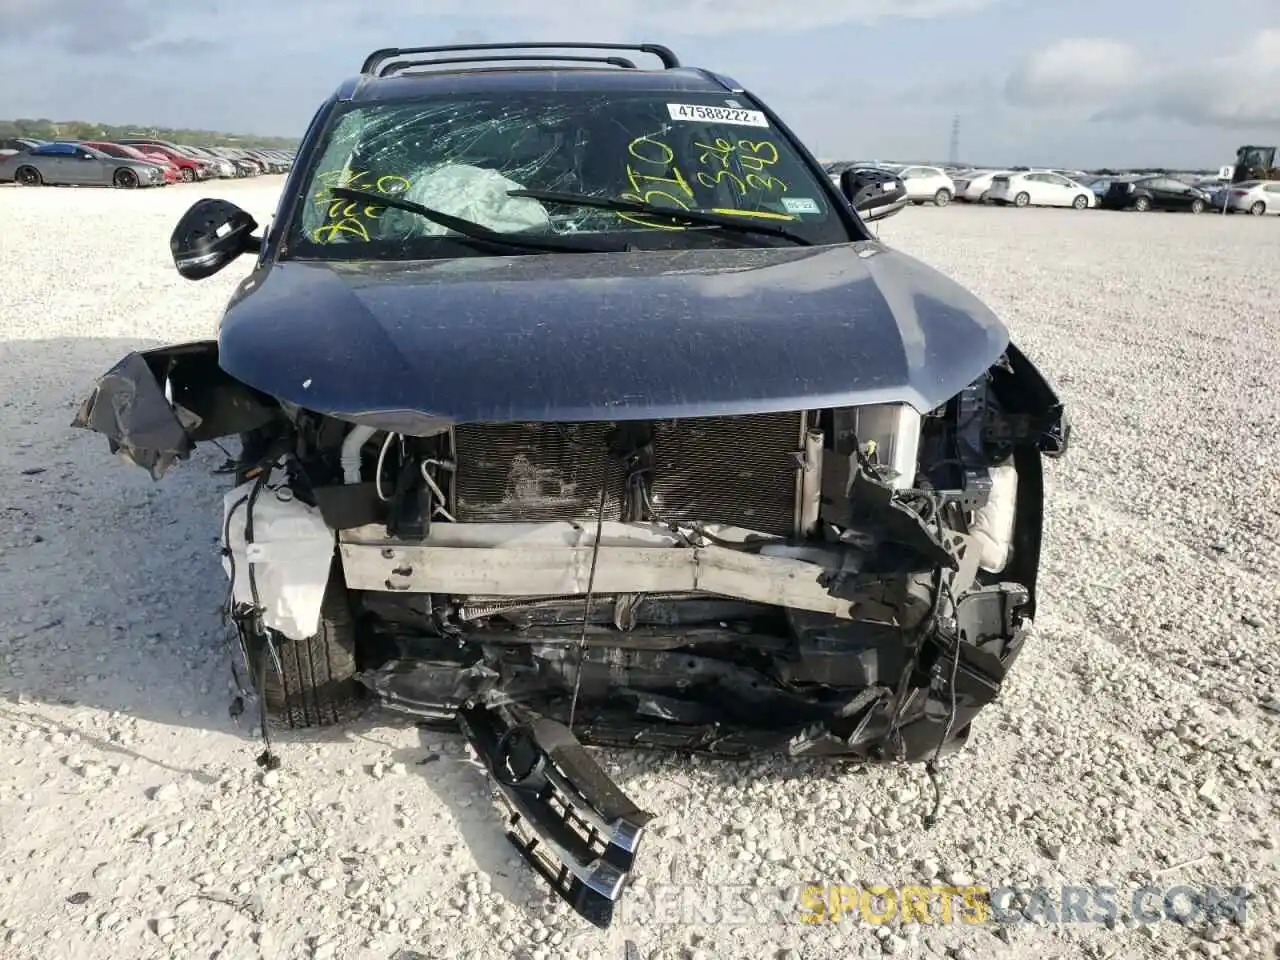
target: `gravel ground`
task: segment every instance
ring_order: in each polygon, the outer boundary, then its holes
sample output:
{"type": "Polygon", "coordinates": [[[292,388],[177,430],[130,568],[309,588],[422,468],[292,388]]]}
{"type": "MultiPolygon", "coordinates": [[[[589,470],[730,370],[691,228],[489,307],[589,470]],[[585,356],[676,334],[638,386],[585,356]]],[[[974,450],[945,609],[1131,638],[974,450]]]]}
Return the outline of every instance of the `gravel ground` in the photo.
{"type": "Polygon", "coordinates": [[[101,438],[68,429],[74,407],[96,377],[129,349],[208,335],[241,269],[195,285],[176,277],[166,237],[184,206],[203,194],[227,195],[265,219],[279,190],[275,178],[143,192],[0,188],[0,371],[0,682],[0,957],[23,958],[220,957],[830,958],[874,954],[969,958],[1278,956],[1280,803],[1280,511],[1280,230],[1272,219],[954,207],[911,209],[881,227],[884,239],[953,274],[1001,312],[1026,350],[1056,376],[1075,417],[1076,449],[1051,468],[1041,618],[1001,701],[978,722],[970,748],[946,768],[942,823],[922,829],[931,796],[923,770],[734,765],[608,753],[605,765],[641,804],[660,813],[622,922],[602,934],[551,902],[504,843],[497,807],[458,738],[423,732],[378,714],[335,737],[282,737],[283,770],[264,779],[254,765],[251,732],[229,720],[227,673],[218,615],[225,580],[215,558],[221,455],[206,450],[155,486],[142,471],[112,462],[101,438]],[[801,924],[797,907],[770,919],[770,899],[798,884],[927,884],[935,878],[1000,886],[1115,886],[1122,916],[1141,885],[1251,888],[1244,926],[1165,922],[955,924],[801,924]]]}

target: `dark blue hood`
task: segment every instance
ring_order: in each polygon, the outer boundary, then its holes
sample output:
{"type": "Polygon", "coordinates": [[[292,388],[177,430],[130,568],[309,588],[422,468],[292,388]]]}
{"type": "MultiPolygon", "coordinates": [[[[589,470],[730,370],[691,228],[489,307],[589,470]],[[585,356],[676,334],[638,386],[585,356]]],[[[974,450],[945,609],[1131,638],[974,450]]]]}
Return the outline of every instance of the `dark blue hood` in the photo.
{"type": "Polygon", "coordinates": [[[943,403],[983,373],[1005,349],[1009,334],[992,312],[964,288],[916,260],[872,242],[829,247],[533,255],[408,262],[287,262],[259,270],[245,280],[228,310],[219,335],[220,364],[228,373],[260,391],[311,410],[373,423],[425,416],[452,422],[623,420],[742,414],[903,401],[924,413],[943,403]]]}

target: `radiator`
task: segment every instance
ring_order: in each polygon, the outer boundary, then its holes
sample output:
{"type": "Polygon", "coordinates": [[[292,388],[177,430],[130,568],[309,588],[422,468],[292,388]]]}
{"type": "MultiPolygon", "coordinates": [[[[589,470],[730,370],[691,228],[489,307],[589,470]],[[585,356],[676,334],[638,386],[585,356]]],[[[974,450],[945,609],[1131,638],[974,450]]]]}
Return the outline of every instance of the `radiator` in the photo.
{"type": "MultiPolygon", "coordinates": [[[[800,412],[736,417],[694,418],[653,422],[653,471],[649,479],[649,499],[657,519],[731,524],[782,536],[794,531],[797,475],[796,453],[801,447],[803,416],[800,412]]],[[[455,517],[461,522],[538,522],[595,519],[602,487],[606,490],[604,520],[622,519],[626,474],[607,449],[613,423],[593,422],[569,424],[539,423],[461,425],[454,430],[456,472],[454,494],[455,517]]]]}

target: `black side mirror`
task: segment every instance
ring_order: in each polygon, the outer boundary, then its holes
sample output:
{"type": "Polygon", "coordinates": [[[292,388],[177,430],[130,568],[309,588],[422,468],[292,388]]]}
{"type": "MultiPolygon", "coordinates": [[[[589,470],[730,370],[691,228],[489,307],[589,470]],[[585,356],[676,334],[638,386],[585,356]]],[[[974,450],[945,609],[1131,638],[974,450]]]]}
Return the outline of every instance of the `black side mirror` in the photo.
{"type": "Polygon", "coordinates": [[[840,173],[840,190],[864,221],[880,220],[898,213],[906,204],[907,191],[903,180],[891,172],[869,168],[849,168],[840,173]]]}
{"type": "Polygon", "coordinates": [[[258,224],[250,214],[229,201],[205,198],[198,201],[183,215],[171,235],[170,245],[175,267],[181,276],[189,280],[203,279],[218,272],[242,254],[259,249],[262,240],[252,235],[258,224]]]}

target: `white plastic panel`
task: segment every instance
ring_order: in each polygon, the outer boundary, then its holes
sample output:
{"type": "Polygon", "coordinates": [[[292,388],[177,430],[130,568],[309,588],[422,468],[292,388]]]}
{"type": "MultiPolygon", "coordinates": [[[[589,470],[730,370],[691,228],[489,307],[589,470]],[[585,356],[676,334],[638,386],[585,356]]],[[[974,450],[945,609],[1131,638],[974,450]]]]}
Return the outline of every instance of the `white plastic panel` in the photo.
{"type": "Polygon", "coordinates": [[[853,429],[863,447],[869,442],[875,443],[875,461],[889,468],[896,474],[890,482],[895,488],[904,489],[913,487],[917,467],[921,422],[921,415],[906,404],[880,404],[855,407],[850,410],[853,429]]]}
{"type": "Polygon", "coordinates": [[[292,498],[287,490],[263,489],[254,506],[254,542],[246,549],[246,526],[249,502],[239,502],[250,493],[255,484],[251,480],[224,496],[223,529],[228,512],[235,508],[228,536],[231,557],[222,556],[223,570],[232,578],[234,565],[233,595],[236,603],[253,603],[248,573],[252,562],[264,624],[293,639],[304,639],[318,632],[321,606],[334,554],[336,535],[324,522],[318,510],[292,498]]]}

